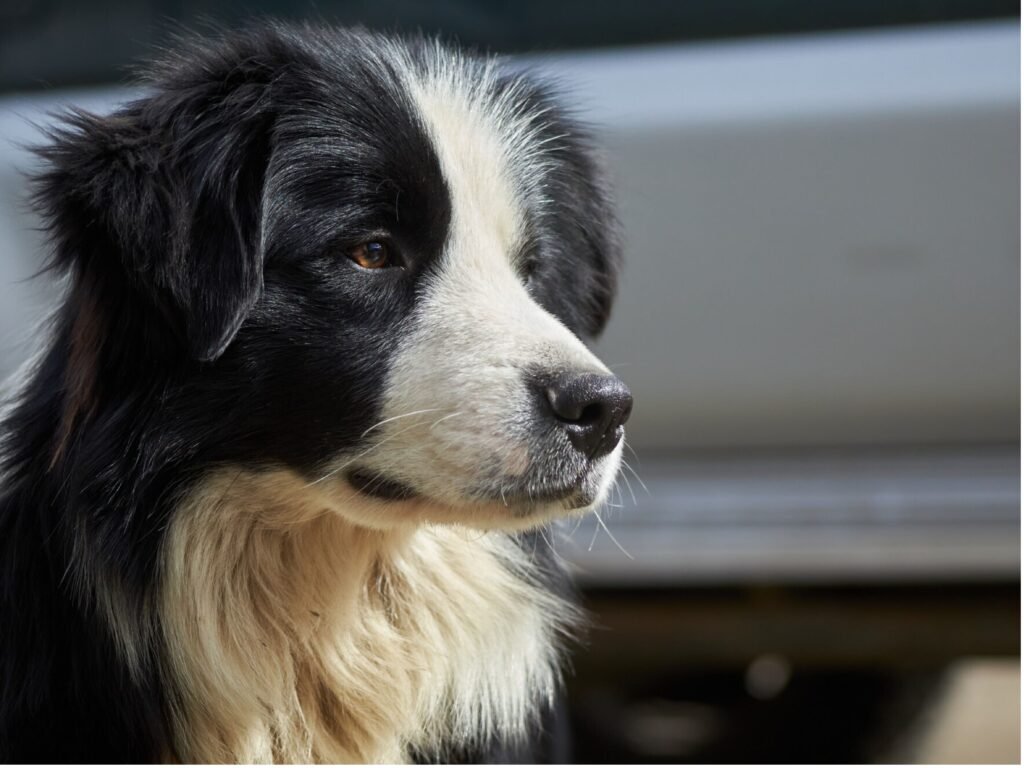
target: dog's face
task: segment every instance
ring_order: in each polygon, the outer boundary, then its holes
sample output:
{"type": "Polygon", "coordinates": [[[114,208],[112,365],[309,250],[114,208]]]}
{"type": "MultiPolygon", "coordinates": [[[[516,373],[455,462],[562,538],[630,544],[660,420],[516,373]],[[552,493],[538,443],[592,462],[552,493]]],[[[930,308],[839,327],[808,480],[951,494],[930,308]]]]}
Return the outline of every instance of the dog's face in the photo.
{"type": "Polygon", "coordinates": [[[182,419],[197,419],[196,403],[214,423],[204,455],[212,462],[286,464],[340,499],[338,509],[364,526],[387,527],[425,520],[514,529],[601,502],[618,471],[630,393],[580,341],[602,329],[609,310],[618,255],[607,202],[584,138],[541,86],[431,44],[407,45],[361,32],[292,37],[282,30],[274,45],[242,39],[167,65],[152,95],[104,121],[83,121],[74,140],[104,138],[106,176],[114,171],[130,177],[102,180],[137,199],[106,204],[108,237],[122,252],[118,268],[139,274],[138,261],[147,259],[148,277],[128,279],[128,289],[151,309],[151,321],[173,330],[180,386],[167,406],[182,419]]]}

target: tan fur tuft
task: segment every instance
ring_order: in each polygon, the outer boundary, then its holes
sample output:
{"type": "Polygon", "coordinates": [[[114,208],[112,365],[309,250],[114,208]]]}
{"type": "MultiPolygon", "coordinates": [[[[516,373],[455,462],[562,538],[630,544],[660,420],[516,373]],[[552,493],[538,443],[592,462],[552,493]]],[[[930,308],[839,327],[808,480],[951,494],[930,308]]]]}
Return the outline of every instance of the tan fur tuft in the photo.
{"type": "Polygon", "coordinates": [[[560,641],[576,617],[574,608],[552,596],[531,579],[529,558],[505,535],[437,525],[378,532],[352,525],[334,509],[336,502],[327,491],[286,470],[259,472],[224,469],[206,479],[177,512],[164,549],[161,597],[167,678],[171,679],[176,758],[189,762],[395,762],[407,760],[411,748],[434,749],[449,735],[459,741],[499,734],[514,738],[523,733],[538,702],[551,698],[557,683],[560,641]]]}

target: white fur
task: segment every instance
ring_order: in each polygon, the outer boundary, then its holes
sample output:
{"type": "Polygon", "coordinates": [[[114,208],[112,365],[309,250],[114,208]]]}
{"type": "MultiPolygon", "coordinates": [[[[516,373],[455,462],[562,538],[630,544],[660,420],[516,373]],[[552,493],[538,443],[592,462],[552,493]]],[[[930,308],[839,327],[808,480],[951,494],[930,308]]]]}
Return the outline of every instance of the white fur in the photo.
{"type": "Polygon", "coordinates": [[[336,496],[285,470],[258,473],[226,468],[205,480],[178,511],[168,535],[163,564],[162,617],[168,676],[176,693],[172,699],[176,757],[186,762],[395,762],[407,760],[410,747],[433,749],[449,736],[466,743],[498,735],[514,739],[523,734],[537,705],[551,698],[557,683],[560,640],[577,618],[574,610],[533,581],[528,557],[502,534],[483,535],[456,527],[422,527],[381,533],[348,524],[336,496]]]}

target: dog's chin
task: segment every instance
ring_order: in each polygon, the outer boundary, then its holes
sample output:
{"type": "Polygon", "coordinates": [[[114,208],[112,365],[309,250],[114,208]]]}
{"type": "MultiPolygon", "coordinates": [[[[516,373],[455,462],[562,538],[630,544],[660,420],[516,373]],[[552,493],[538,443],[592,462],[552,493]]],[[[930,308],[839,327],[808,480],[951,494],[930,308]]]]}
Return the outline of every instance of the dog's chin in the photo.
{"type": "Polygon", "coordinates": [[[460,496],[450,500],[434,498],[401,481],[361,468],[354,469],[345,474],[344,481],[348,489],[347,499],[338,511],[357,525],[378,529],[400,528],[424,524],[454,524],[482,530],[522,531],[541,526],[561,518],[586,514],[605,500],[618,469],[618,462],[614,461],[595,468],[561,485],[496,491],[482,490],[468,498],[460,496]]]}

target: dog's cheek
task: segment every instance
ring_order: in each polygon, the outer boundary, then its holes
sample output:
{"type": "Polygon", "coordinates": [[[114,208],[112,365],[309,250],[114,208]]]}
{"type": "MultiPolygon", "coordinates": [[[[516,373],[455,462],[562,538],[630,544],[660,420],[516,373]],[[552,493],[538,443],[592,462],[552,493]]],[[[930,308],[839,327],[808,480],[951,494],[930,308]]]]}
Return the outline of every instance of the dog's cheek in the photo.
{"type": "Polygon", "coordinates": [[[382,431],[376,465],[386,468],[390,476],[404,477],[423,492],[439,500],[455,503],[480,484],[481,476],[499,475],[508,463],[517,466],[528,462],[529,404],[510,340],[497,338],[458,319],[456,313],[429,313],[424,313],[393,362],[383,400],[382,419],[389,420],[382,431]]]}

